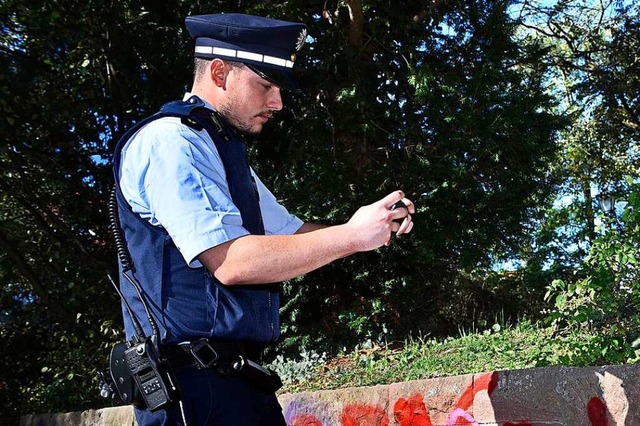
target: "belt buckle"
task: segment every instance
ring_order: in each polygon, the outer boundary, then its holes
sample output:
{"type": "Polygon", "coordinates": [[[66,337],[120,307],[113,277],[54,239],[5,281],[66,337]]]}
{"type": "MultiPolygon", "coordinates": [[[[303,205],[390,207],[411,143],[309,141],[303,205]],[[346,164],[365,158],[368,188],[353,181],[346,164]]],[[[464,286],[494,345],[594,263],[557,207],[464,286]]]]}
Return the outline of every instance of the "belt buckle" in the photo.
{"type": "Polygon", "coordinates": [[[216,363],[219,358],[218,354],[215,350],[211,345],[207,339],[200,339],[194,344],[189,348],[190,352],[197,362],[197,368],[206,368],[210,367],[216,363]]]}

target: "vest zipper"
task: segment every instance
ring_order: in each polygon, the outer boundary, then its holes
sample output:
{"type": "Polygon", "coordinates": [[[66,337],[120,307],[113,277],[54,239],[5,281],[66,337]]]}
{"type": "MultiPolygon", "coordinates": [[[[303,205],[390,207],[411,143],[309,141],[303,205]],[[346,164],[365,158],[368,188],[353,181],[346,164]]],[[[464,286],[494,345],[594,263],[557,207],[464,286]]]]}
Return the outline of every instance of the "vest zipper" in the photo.
{"type": "MultiPolygon", "coordinates": [[[[256,216],[259,222],[260,228],[265,234],[264,224],[261,211],[260,204],[260,196],[258,186],[255,177],[251,171],[250,164],[249,151],[247,146],[245,145],[244,153],[246,165],[248,169],[257,202],[257,214],[256,216]]],[[[270,341],[275,341],[275,329],[274,318],[278,313],[274,313],[273,310],[274,310],[272,298],[272,290],[270,285],[267,289],[268,297],[268,302],[269,322],[271,333],[270,341]]]]}
{"type": "Polygon", "coordinates": [[[271,336],[270,341],[274,341],[275,335],[274,316],[272,302],[272,294],[271,289],[268,289],[268,296],[269,310],[270,318],[271,336]]]}

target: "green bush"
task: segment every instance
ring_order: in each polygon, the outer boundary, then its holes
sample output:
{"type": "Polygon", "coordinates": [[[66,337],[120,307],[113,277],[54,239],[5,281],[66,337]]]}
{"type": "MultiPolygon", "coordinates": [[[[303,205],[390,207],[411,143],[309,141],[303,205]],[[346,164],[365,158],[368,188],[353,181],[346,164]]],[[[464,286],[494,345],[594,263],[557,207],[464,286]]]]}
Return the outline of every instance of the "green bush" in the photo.
{"type": "Polygon", "coordinates": [[[640,355],[640,318],[639,314],[640,298],[640,271],[637,266],[640,256],[640,184],[629,179],[631,190],[623,212],[619,218],[603,217],[599,236],[593,241],[589,254],[583,263],[576,271],[574,281],[566,280],[555,280],[549,287],[544,299],[554,304],[548,316],[560,337],[579,334],[587,337],[563,360],[567,363],[582,365],[604,363],[635,362],[640,355]]]}

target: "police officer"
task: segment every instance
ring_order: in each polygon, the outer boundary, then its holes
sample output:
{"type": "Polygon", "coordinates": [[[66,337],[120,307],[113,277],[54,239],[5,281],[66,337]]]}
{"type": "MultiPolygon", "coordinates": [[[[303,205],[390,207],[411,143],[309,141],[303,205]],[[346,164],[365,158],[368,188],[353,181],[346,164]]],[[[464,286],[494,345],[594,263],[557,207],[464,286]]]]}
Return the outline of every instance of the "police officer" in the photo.
{"type": "MultiPolygon", "coordinates": [[[[279,338],[279,301],[276,283],[301,275],[342,257],[388,245],[393,232],[398,235],[412,231],[414,206],[399,189],[372,204],[360,208],[346,223],[330,227],[301,221],[281,206],[248,165],[243,134],[258,134],[276,111],[283,109],[281,90],[297,88],[291,71],[308,34],[303,24],[239,14],[218,14],[186,17],[186,26],[195,43],[195,69],[193,87],[183,100],[169,104],[162,113],[135,130],[134,134],[119,143],[114,159],[120,224],[147,304],[158,325],[162,345],[177,375],[182,402],[153,412],[135,409],[138,425],[285,425],[274,388],[231,371],[225,361],[241,359],[259,362],[261,349],[279,338]],[[407,208],[391,209],[400,200],[407,208]],[[219,357],[219,362],[209,363],[212,353],[219,357]]],[[[134,289],[121,278],[121,288],[137,317],[144,318],[144,307],[134,289]]],[[[124,315],[128,339],[135,332],[126,309],[124,315]]]]}

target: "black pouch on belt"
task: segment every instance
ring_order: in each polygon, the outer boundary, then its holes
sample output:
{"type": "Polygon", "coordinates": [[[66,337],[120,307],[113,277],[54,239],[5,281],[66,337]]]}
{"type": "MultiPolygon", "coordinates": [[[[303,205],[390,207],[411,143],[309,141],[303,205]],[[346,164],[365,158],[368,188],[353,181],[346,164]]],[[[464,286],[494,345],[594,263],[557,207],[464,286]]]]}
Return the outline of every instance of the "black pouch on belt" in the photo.
{"type": "Polygon", "coordinates": [[[253,361],[242,356],[239,356],[233,363],[231,366],[234,374],[250,383],[258,389],[266,393],[273,393],[280,389],[284,385],[277,373],[260,365],[253,361]]]}

